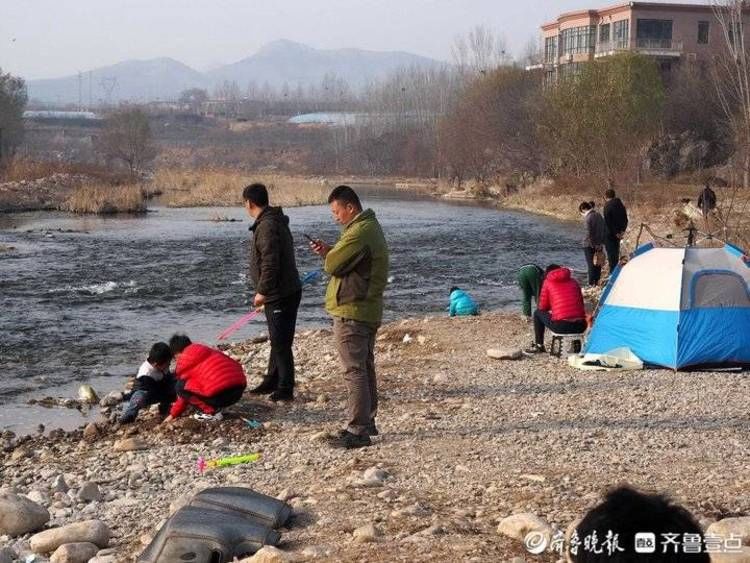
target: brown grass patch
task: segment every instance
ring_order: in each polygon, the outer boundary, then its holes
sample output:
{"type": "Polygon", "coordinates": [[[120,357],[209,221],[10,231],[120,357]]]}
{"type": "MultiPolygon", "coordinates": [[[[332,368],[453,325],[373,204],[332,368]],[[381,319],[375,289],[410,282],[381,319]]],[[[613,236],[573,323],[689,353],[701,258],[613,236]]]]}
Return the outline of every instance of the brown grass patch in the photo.
{"type": "Polygon", "coordinates": [[[56,174],[85,175],[112,184],[126,184],[132,182],[127,174],[92,164],[70,163],[52,161],[36,160],[24,157],[16,157],[9,160],[0,171],[0,181],[5,182],[31,181],[49,177],[56,174]]]}
{"type": "Polygon", "coordinates": [[[235,206],[242,205],[242,189],[251,183],[259,182],[267,185],[271,205],[289,207],[325,204],[330,190],[328,183],[316,180],[270,173],[251,174],[228,170],[187,170],[159,169],[154,180],[154,186],[163,193],[162,199],[165,204],[172,207],[223,206],[235,206]]]}
{"type": "MultiPolygon", "coordinates": [[[[615,189],[627,207],[630,221],[628,232],[624,241],[626,249],[632,250],[636,245],[653,239],[646,231],[637,239],[641,224],[647,224],[658,237],[670,237],[677,245],[686,243],[686,229],[691,220],[700,231],[711,232],[717,237],[747,248],[750,244],[750,193],[740,190],[735,192],[732,187],[714,187],[718,201],[717,212],[706,225],[695,205],[702,187],[698,184],[650,182],[650,183],[617,185],[615,189]]],[[[546,179],[501,199],[504,207],[529,211],[565,220],[581,221],[578,206],[583,201],[594,201],[601,212],[604,205],[604,187],[593,181],[562,179],[554,181],[546,179]]]]}
{"type": "Polygon", "coordinates": [[[104,214],[127,213],[142,213],[146,211],[145,196],[143,188],[138,185],[115,186],[99,185],[84,185],[75,190],[62,206],[63,210],[75,213],[104,214]]]}

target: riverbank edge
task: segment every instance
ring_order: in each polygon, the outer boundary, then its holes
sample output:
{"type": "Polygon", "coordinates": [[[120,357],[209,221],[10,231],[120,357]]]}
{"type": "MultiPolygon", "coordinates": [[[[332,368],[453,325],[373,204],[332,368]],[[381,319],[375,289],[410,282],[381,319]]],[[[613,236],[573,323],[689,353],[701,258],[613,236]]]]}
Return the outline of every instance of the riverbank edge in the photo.
{"type": "MultiPolygon", "coordinates": [[[[327,176],[280,174],[278,178],[290,183],[300,183],[308,187],[320,186],[326,189],[333,189],[336,185],[347,184],[355,188],[359,186],[380,187],[392,193],[407,193],[430,198],[437,198],[441,196],[436,179],[422,178],[412,178],[397,176],[374,177],[358,176],[327,176]]],[[[34,212],[71,212],[65,208],[69,199],[75,191],[75,187],[56,188],[55,190],[41,189],[35,184],[23,185],[19,182],[8,182],[16,185],[11,189],[6,189],[0,198],[0,214],[12,214],[34,212]]],[[[213,199],[209,205],[201,202],[193,203],[187,202],[167,205],[174,208],[215,207],[236,207],[238,202],[228,199],[213,199]]],[[[284,207],[301,207],[325,204],[324,199],[319,194],[297,201],[287,197],[281,202],[284,207]]],[[[153,199],[155,195],[162,196],[161,190],[153,192],[147,188],[156,184],[152,183],[144,184],[144,204],[153,199]]],[[[80,212],[75,214],[103,215],[132,214],[124,211],[120,212],[115,210],[106,213],[80,212]]],[[[237,172],[235,175],[252,177],[252,174],[237,172]]],[[[293,194],[296,199],[306,194],[293,194]]]]}

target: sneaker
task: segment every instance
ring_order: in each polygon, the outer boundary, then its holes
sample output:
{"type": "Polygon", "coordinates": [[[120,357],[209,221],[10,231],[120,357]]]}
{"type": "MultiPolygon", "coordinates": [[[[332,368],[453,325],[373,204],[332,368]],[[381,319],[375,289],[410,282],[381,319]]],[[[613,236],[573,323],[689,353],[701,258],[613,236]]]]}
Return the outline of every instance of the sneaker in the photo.
{"type": "Polygon", "coordinates": [[[525,348],[524,352],[530,354],[545,353],[546,351],[544,345],[534,343],[526,349],[525,348]]]}
{"type": "Polygon", "coordinates": [[[269,399],[274,402],[284,401],[285,402],[289,402],[294,400],[293,391],[287,390],[277,390],[270,394],[269,399]]]}
{"type": "Polygon", "coordinates": [[[204,422],[219,422],[223,420],[223,415],[220,411],[212,415],[205,413],[197,413],[193,415],[194,419],[204,422]]]}
{"type": "Polygon", "coordinates": [[[343,431],[339,434],[329,439],[328,442],[331,447],[343,449],[355,449],[370,446],[372,443],[368,435],[357,435],[347,431],[343,431]]]}
{"type": "Polygon", "coordinates": [[[275,385],[272,385],[268,382],[264,381],[262,383],[249,391],[250,394],[259,395],[272,393],[277,390],[275,385]]]}
{"type": "MultiPolygon", "coordinates": [[[[373,423],[365,427],[365,433],[369,436],[378,436],[379,432],[377,428],[374,423],[373,423]]],[[[342,437],[346,435],[349,431],[345,429],[341,429],[337,434],[338,437],[342,437]]]]}

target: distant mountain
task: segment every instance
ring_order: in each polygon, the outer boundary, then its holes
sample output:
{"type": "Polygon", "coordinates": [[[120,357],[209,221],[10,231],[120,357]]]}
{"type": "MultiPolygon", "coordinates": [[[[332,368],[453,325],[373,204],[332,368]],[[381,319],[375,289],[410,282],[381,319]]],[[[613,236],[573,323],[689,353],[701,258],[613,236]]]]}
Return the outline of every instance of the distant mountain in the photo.
{"type": "Polygon", "coordinates": [[[173,99],[183,90],[194,87],[208,87],[205,76],[184,64],[171,58],[158,58],[147,60],[131,60],[83,73],[76,75],[56,79],[34,80],[28,82],[29,98],[51,103],[77,103],[79,99],[79,84],[83,104],[88,105],[90,91],[93,104],[110,99],[113,102],[124,101],[147,101],[173,99]]]}
{"type": "Polygon", "coordinates": [[[260,87],[266,82],[277,89],[286,83],[293,88],[299,85],[320,84],[326,74],[333,74],[345,80],[353,88],[359,88],[371,80],[381,78],[399,68],[412,66],[429,67],[444,64],[435,60],[404,52],[379,52],[351,49],[320,50],[298,43],[286,40],[277,40],[266,45],[255,54],[238,62],[224,66],[207,73],[207,78],[214,83],[220,83],[226,80],[237,82],[243,89],[252,80],[260,87]]]}
{"type": "Polygon", "coordinates": [[[225,81],[236,82],[243,92],[251,81],[261,87],[266,83],[278,89],[285,84],[294,89],[299,85],[320,84],[327,74],[333,74],[347,81],[352,88],[359,88],[369,80],[378,79],[399,68],[411,66],[432,67],[444,64],[435,60],[403,52],[378,52],[355,49],[321,50],[287,40],[278,40],[264,46],[255,54],[238,62],[201,73],[171,58],[161,58],[146,60],[131,60],[81,73],[80,78],[76,75],[56,79],[30,80],[28,84],[30,98],[47,103],[77,103],[80,95],[84,105],[88,104],[90,91],[93,104],[108,100],[112,102],[127,101],[139,102],[176,99],[182,90],[196,87],[211,90],[225,81]]]}

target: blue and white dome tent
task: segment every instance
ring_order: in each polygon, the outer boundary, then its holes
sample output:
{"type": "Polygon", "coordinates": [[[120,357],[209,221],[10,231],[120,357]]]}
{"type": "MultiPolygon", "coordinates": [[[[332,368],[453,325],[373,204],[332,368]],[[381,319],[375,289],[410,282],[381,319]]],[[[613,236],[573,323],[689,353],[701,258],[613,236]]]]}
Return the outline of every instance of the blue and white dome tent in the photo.
{"type": "Polygon", "coordinates": [[[617,348],[627,347],[645,363],[677,370],[693,367],[750,366],[750,260],[738,247],[727,244],[720,248],[659,248],[649,243],[638,248],[627,264],[616,269],[602,295],[599,311],[585,348],[586,353],[604,354],[617,348]]]}

